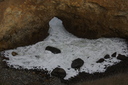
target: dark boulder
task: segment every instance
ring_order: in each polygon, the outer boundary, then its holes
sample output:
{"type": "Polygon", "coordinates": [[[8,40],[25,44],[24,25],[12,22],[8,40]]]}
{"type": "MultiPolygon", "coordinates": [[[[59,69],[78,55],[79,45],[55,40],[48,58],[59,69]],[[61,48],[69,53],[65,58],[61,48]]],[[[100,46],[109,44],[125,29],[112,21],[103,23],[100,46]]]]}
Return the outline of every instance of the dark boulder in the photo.
{"type": "Polygon", "coordinates": [[[128,60],[128,57],[127,57],[124,55],[119,54],[117,57],[117,59],[118,59],[123,61],[128,60]]]}
{"type": "Polygon", "coordinates": [[[100,59],[95,63],[100,63],[104,62],[104,59],[102,58],[100,59]]]}
{"type": "Polygon", "coordinates": [[[45,50],[51,51],[52,53],[56,54],[61,53],[60,49],[50,46],[47,46],[45,50]]]}
{"type": "Polygon", "coordinates": [[[103,57],[106,59],[110,58],[110,57],[108,54],[103,57]]]}
{"type": "Polygon", "coordinates": [[[111,55],[112,57],[116,57],[117,53],[116,52],[111,55]]]}
{"type": "Polygon", "coordinates": [[[73,59],[71,66],[72,68],[79,69],[82,65],[83,67],[84,61],[82,59],[78,58],[74,60],[73,59]]]}
{"type": "Polygon", "coordinates": [[[66,75],[66,73],[64,69],[60,68],[57,68],[53,69],[53,71],[51,73],[52,76],[55,76],[60,78],[64,78],[66,75]]]}

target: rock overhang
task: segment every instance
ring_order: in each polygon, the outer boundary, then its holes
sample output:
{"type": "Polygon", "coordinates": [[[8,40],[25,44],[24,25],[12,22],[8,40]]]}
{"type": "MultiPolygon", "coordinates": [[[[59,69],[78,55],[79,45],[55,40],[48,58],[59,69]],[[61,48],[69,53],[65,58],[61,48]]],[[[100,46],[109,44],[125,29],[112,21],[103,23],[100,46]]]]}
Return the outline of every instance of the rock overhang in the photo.
{"type": "Polygon", "coordinates": [[[55,16],[56,16],[62,20],[65,27],[68,31],[78,37],[87,38],[91,39],[103,37],[116,37],[127,38],[128,36],[128,28],[127,30],[128,24],[128,1],[124,0],[115,0],[111,1],[109,0],[105,1],[101,0],[96,1],[96,0],[45,0],[18,0],[20,1],[12,0],[5,0],[1,2],[0,3],[0,9],[1,13],[0,18],[1,16],[0,25],[0,41],[1,47],[0,45],[0,50],[3,50],[31,44],[35,43],[44,39],[48,36],[48,31],[49,27],[48,26],[48,22],[55,16]]]}

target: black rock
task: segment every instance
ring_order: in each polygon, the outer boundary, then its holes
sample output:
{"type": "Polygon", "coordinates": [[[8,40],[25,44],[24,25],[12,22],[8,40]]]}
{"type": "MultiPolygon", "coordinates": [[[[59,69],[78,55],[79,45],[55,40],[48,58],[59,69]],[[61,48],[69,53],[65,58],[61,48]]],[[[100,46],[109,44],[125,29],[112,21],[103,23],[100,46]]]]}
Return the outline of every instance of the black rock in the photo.
{"type": "Polygon", "coordinates": [[[61,53],[61,51],[57,48],[50,46],[48,46],[44,49],[50,51],[55,54],[61,53]]]}
{"type": "Polygon", "coordinates": [[[18,53],[14,52],[12,52],[13,57],[14,56],[18,55],[18,53]]]}
{"type": "Polygon", "coordinates": [[[116,52],[111,55],[112,57],[116,57],[117,52],[116,54],[116,52]]]}
{"type": "Polygon", "coordinates": [[[104,62],[104,59],[102,58],[100,59],[95,63],[100,63],[104,62]]]}
{"type": "Polygon", "coordinates": [[[66,75],[66,73],[64,69],[60,68],[55,68],[51,73],[52,76],[55,76],[60,78],[64,78],[66,75]]]}
{"type": "Polygon", "coordinates": [[[128,57],[127,57],[124,55],[119,54],[117,57],[117,59],[118,59],[123,61],[128,60],[128,57]]]}
{"type": "Polygon", "coordinates": [[[82,59],[78,58],[74,60],[73,59],[71,66],[72,68],[79,69],[84,63],[84,61],[82,59]]]}
{"type": "Polygon", "coordinates": [[[106,59],[110,58],[110,57],[108,54],[103,57],[106,59]]]}

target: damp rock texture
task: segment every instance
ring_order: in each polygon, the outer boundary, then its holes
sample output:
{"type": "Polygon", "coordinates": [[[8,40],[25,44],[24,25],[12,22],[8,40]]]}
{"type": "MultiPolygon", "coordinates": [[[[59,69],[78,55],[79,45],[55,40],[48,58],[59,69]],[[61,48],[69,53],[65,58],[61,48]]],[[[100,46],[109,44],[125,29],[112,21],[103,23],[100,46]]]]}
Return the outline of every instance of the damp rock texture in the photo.
{"type": "Polygon", "coordinates": [[[48,34],[48,28],[49,30],[48,22],[55,16],[61,19],[62,20],[64,25],[67,30],[76,36],[86,38],[92,39],[102,37],[116,37],[127,38],[128,36],[128,28],[127,30],[128,24],[128,0],[17,0],[0,0],[0,50],[3,50],[17,47],[35,43],[44,39],[48,34]]]}
{"type": "Polygon", "coordinates": [[[0,50],[10,49],[11,48],[15,48],[19,46],[23,46],[33,44],[44,39],[48,36],[49,22],[53,16],[55,16],[54,6],[51,0],[16,0],[5,0],[1,2],[0,3],[0,50]]]}
{"type": "Polygon", "coordinates": [[[126,38],[128,35],[128,28],[127,30],[128,24],[128,1],[126,0],[90,0],[61,0],[57,9],[58,15],[63,22],[66,29],[73,34],[79,37],[93,39],[93,38],[106,37],[121,37],[126,38]]]}

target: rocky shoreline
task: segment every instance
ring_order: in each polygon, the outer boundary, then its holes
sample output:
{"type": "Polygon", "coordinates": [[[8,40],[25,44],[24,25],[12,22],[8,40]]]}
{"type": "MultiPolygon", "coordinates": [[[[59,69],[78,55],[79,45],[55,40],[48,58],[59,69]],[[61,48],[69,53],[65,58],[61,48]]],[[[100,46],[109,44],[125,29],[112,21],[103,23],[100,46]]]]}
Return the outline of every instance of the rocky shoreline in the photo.
{"type": "Polygon", "coordinates": [[[59,79],[54,77],[50,78],[48,74],[47,73],[47,72],[39,70],[29,70],[17,69],[9,68],[6,64],[6,63],[1,60],[3,60],[1,56],[0,58],[0,85],[64,85],[66,84],[62,84],[59,79]]]}
{"type": "Polygon", "coordinates": [[[121,73],[127,73],[128,69],[128,57],[126,60],[122,61],[119,63],[107,68],[107,70],[103,73],[96,73],[92,74],[84,73],[84,72],[79,74],[79,75],[74,78],[71,78],[68,82],[72,83],[79,82],[81,80],[85,81],[98,79],[110,76],[115,75],[121,73]]]}
{"type": "Polygon", "coordinates": [[[128,69],[128,57],[124,58],[126,59],[121,61],[121,62],[110,67],[108,67],[108,69],[103,73],[99,73],[89,74],[84,72],[79,74],[79,75],[75,77],[68,80],[65,80],[54,77],[50,77],[48,73],[47,75],[47,72],[42,70],[25,70],[19,69],[21,70],[10,68],[8,67],[5,62],[1,61],[4,59],[1,57],[0,57],[0,70],[1,68],[0,75],[0,84],[5,85],[34,85],[32,84],[41,85],[70,85],[74,84],[73,85],[84,82],[92,80],[100,79],[106,77],[115,75],[121,73],[127,73],[128,69]]]}
{"type": "MultiPolygon", "coordinates": [[[[90,52],[90,54],[95,54],[95,55],[91,56],[89,56],[95,59],[96,60],[90,60],[94,63],[89,64],[92,66],[88,68],[92,68],[95,67],[94,69],[95,71],[91,74],[88,69],[85,71],[80,71],[80,68],[84,66],[84,64],[87,64],[91,62],[87,62],[89,57],[88,56],[85,56],[89,53],[84,54],[84,57],[78,58],[76,57],[75,59],[73,54],[73,59],[70,59],[72,60],[64,63],[66,63],[71,62],[67,65],[71,65],[71,68],[64,69],[62,68],[57,68],[55,65],[54,69],[47,71],[51,71],[51,73],[52,77],[51,78],[49,72],[45,71],[45,69],[43,68],[39,68],[35,66],[36,63],[40,64],[40,66],[44,65],[46,63],[41,64],[41,63],[46,61],[47,62],[45,68],[47,69],[48,64],[51,68],[50,62],[44,59],[48,57],[49,56],[39,55],[41,56],[37,55],[41,52],[41,53],[45,54],[50,52],[52,56],[47,59],[49,59],[54,57],[56,59],[52,59],[52,61],[57,59],[60,56],[62,56],[62,60],[63,59],[67,56],[58,55],[57,57],[52,54],[61,54],[61,51],[63,54],[63,52],[64,47],[61,47],[62,49],[56,46],[52,46],[52,44],[46,45],[46,47],[38,44],[34,45],[34,47],[33,46],[34,51],[31,49],[32,50],[28,50],[32,47],[27,48],[27,50],[20,48],[19,49],[18,47],[19,51],[14,50],[6,51],[2,53],[1,54],[1,76],[0,78],[3,78],[0,82],[5,83],[5,84],[6,85],[6,81],[9,81],[9,85],[10,85],[31,85],[36,82],[40,83],[35,85],[59,85],[66,84],[70,85],[77,82],[79,83],[81,80],[85,81],[98,79],[102,78],[115,74],[119,73],[126,72],[128,64],[128,57],[124,55],[127,55],[127,45],[128,44],[124,43],[119,47],[118,46],[121,44],[117,43],[110,45],[112,46],[109,46],[110,42],[108,42],[109,44],[106,44],[101,46],[98,48],[104,47],[104,48],[99,50],[98,52],[96,48],[95,50],[98,53],[102,52],[100,51],[105,49],[104,45],[105,46],[109,47],[109,49],[105,50],[105,55],[96,56],[96,54],[96,53],[91,51],[96,47],[93,46],[97,45],[99,46],[99,43],[96,42],[92,44],[92,49],[88,51],[88,48],[84,49],[81,47],[78,49],[81,53],[80,49],[82,49],[82,51],[90,52]],[[24,62],[28,57],[26,50],[27,51],[31,53],[32,53],[32,58],[31,55],[29,59],[33,58],[32,62],[37,59],[40,60],[45,60],[43,61],[34,63],[34,67],[31,63],[31,66],[30,65],[30,62],[26,64],[24,62]],[[66,73],[66,70],[69,70],[72,69],[79,73],[78,75],[73,75],[76,76],[72,78],[72,76],[68,77],[71,79],[66,80],[62,79],[69,73],[66,73]],[[24,56],[23,63],[20,65],[18,60],[20,60],[15,58],[21,58],[19,57],[22,56],[21,60],[24,56]],[[9,64],[8,62],[2,61],[4,59],[8,61],[8,60],[12,60],[11,62],[13,63],[14,61],[19,63],[9,64]],[[30,68],[25,68],[21,65],[25,64],[24,66],[26,67],[28,65],[30,68]],[[38,50],[38,46],[42,46],[40,47],[44,49],[42,49],[38,50]],[[124,50],[122,54],[122,51],[119,51],[120,49],[124,50]],[[107,53],[106,51],[110,51],[112,53],[107,53]],[[41,59],[40,59],[40,56],[44,57],[46,57],[41,59]],[[99,66],[99,64],[104,65],[102,68],[102,66],[99,66]],[[100,71],[100,67],[104,70],[100,71]],[[58,78],[56,78],[52,76],[60,77],[58,78]],[[35,70],[35,68],[36,69],[36,68],[41,70],[35,70]],[[93,65],[97,65],[98,63],[98,67],[93,65]],[[116,47],[118,47],[119,48],[114,48],[114,46],[116,47]],[[23,70],[24,69],[29,69],[29,70],[23,70]],[[26,54],[25,56],[24,54],[25,52],[26,54]],[[17,68],[14,66],[18,66],[17,68]],[[34,70],[30,70],[30,69],[33,69],[34,69],[34,70]],[[12,59],[14,58],[17,60],[12,59]],[[34,49],[34,48],[35,47],[37,48],[34,49]],[[117,62],[114,61],[117,60],[117,62]],[[125,48],[120,48],[123,47],[125,48]],[[19,55],[22,54],[23,54],[23,55],[19,55]],[[103,64],[106,63],[108,64],[103,64]],[[33,67],[31,68],[32,65],[33,67]],[[12,69],[15,68],[17,69],[12,69]],[[84,73],[87,72],[89,73],[84,73]],[[100,72],[102,73],[97,73],[100,72]]],[[[66,51],[64,55],[68,55],[69,56],[68,52],[66,51]]],[[[56,61],[54,61],[52,64],[52,65],[56,63],[56,61]]],[[[89,45],[83,45],[86,47],[89,45]]],[[[60,65],[61,62],[60,61],[58,65],[60,65]]],[[[57,30],[56,30],[55,33],[59,31],[57,30]]],[[[64,38],[64,34],[63,36],[62,40],[64,38]]],[[[75,50],[76,50],[76,48],[72,48],[75,50]]],[[[120,42],[122,41],[118,41],[116,42],[120,42]]],[[[108,41],[103,41],[105,42],[107,42],[108,41]]],[[[66,50],[68,50],[69,49],[64,49],[66,50]]],[[[57,29],[56,26],[55,29],[57,29]]],[[[102,43],[103,40],[101,40],[102,43]]],[[[77,56],[81,57],[78,55],[77,55],[77,56]]],[[[86,68],[86,67],[87,66],[83,67],[86,68]]]]}
{"type": "MultiPolygon", "coordinates": [[[[49,34],[48,33],[49,28],[48,24],[51,19],[55,16],[62,20],[65,28],[69,32],[73,34],[78,37],[92,39],[104,37],[111,37],[127,38],[128,36],[128,28],[127,30],[128,24],[127,25],[128,17],[128,1],[126,0],[102,0],[98,1],[94,0],[43,0],[18,0],[20,1],[14,0],[0,0],[0,51],[4,51],[3,50],[15,48],[21,46],[25,46],[36,43],[36,42],[44,40],[49,34]]],[[[102,63],[106,61],[108,59],[113,58],[119,60],[121,60],[121,62],[114,65],[110,67],[107,67],[107,70],[103,73],[96,73],[90,74],[83,72],[78,75],[75,77],[68,80],[61,79],[54,77],[50,77],[50,76],[47,71],[41,70],[28,70],[9,68],[3,60],[4,59],[8,60],[9,58],[1,56],[0,59],[0,85],[70,85],[78,83],[81,85],[81,81],[85,82],[91,80],[95,80],[110,76],[112,76],[121,73],[126,73],[127,75],[128,67],[128,57],[120,54],[117,55],[116,50],[111,56],[107,55],[105,56],[101,56],[104,57],[96,61],[96,63],[102,63]]],[[[79,57],[77,60],[71,61],[71,67],[78,70],[85,63],[79,57]],[[78,60],[80,63],[82,64],[78,64],[78,60]]],[[[66,74],[66,72],[62,69],[59,68],[55,69],[52,75],[56,76],[56,74],[60,73],[59,76],[63,73],[63,78],[66,74]]],[[[46,50],[54,49],[57,51],[51,51],[51,52],[56,54],[61,52],[62,51],[57,48],[51,48],[47,47],[46,50]]],[[[14,58],[14,56],[18,55],[17,53],[13,52],[12,54],[14,58]]],[[[38,55],[34,57],[39,57],[38,55]]],[[[93,58],[96,56],[92,56],[93,58]]],[[[87,59],[82,59],[85,60],[87,59]]]]}

